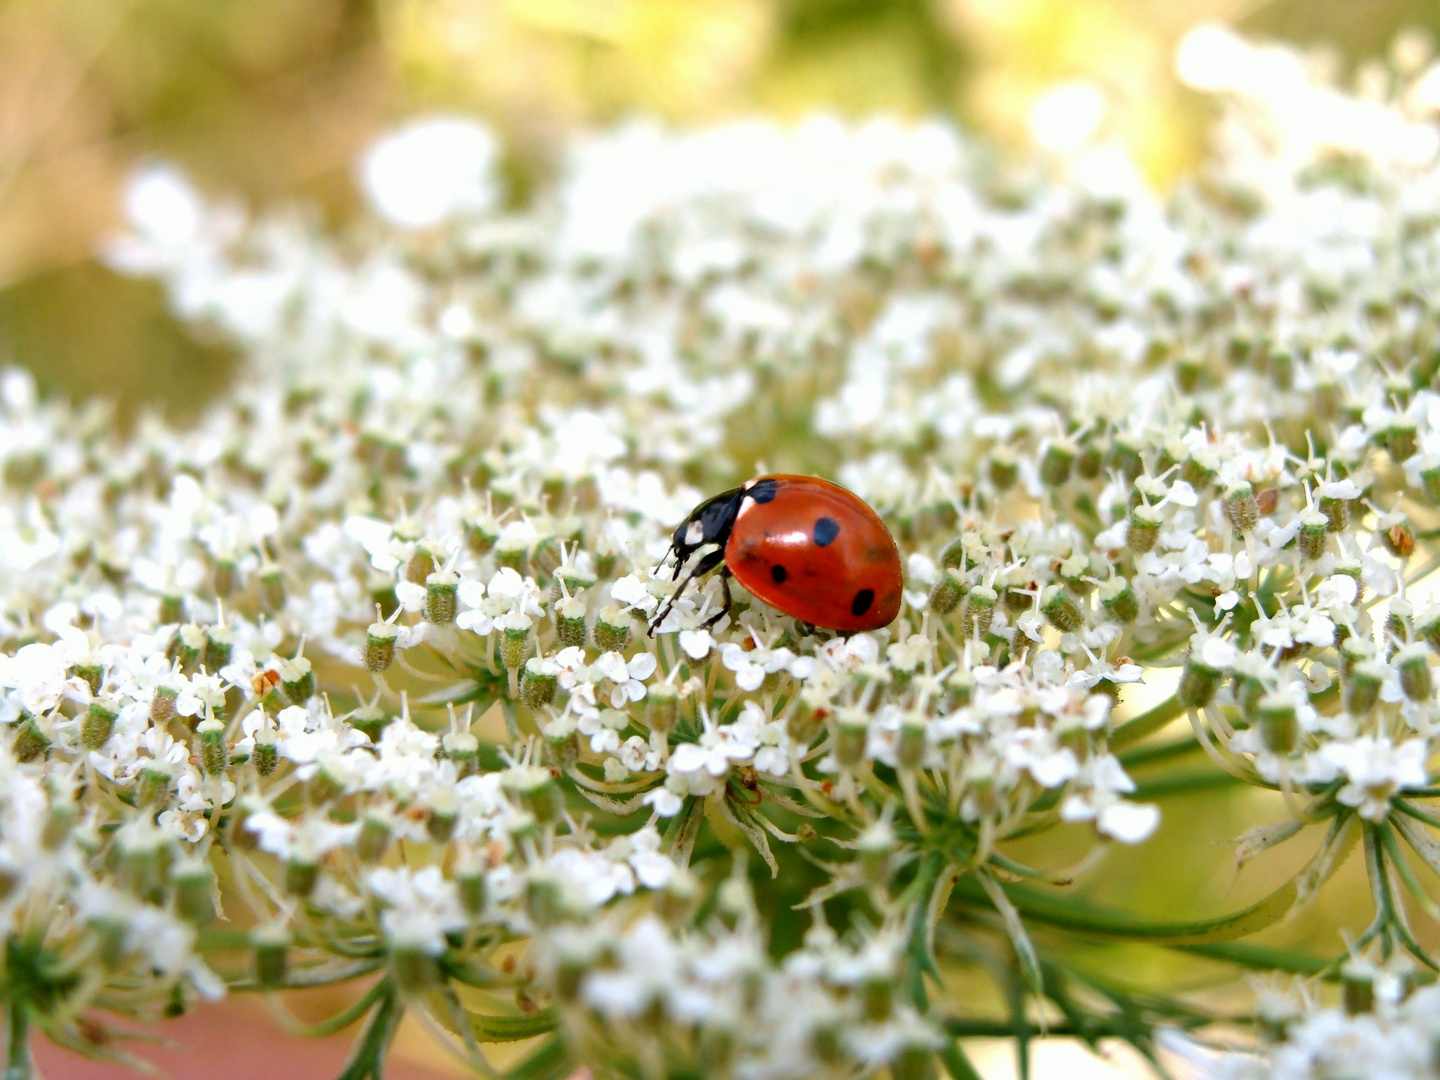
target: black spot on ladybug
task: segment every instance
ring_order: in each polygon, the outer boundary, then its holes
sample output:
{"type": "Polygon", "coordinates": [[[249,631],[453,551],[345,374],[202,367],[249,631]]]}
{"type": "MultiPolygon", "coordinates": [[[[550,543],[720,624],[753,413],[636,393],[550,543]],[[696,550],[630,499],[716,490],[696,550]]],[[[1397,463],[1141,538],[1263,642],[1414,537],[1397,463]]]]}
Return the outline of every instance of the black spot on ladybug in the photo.
{"type": "Polygon", "coordinates": [[[786,580],[788,575],[785,567],[777,564],[771,567],[771,577],[776,584],[782,583],[786,580]]]}
{"type": "Polygon", "coordinates": [[[863,589],[856,594],[852,602],[851,609],[852,614],[858,617],[864,615],[872,605],[874,598],[874,591],[870,589],[863,589]]]}
{"type": "Polygon", "coordinates": [[[839,525],[833,518],[827,516],[817,519],[813,529],[812,536],[815,543],[822,547],[829,545],[838,535],[840,531],[839,525]]]}
{"type": "Polygon", "coordinates": [[[771,502],[776,497],[777,489],[777,481],[770,479],[765,479],[757,481],[746,490],[746,494],[759,504],[765,504],[771,502]]]}

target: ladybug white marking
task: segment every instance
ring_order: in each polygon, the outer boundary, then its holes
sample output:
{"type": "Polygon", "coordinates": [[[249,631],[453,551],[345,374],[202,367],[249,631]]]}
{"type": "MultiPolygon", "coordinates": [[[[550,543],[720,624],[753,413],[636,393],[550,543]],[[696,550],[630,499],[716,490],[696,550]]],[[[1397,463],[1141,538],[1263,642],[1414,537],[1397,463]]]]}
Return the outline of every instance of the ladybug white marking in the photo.
{"type": "Polygon", "coordinates": [[[705,541],[704,527],[701,521],[696,520],[689,523],[685,535],[685,543],[689,546],[696,546],[705,541]]]}

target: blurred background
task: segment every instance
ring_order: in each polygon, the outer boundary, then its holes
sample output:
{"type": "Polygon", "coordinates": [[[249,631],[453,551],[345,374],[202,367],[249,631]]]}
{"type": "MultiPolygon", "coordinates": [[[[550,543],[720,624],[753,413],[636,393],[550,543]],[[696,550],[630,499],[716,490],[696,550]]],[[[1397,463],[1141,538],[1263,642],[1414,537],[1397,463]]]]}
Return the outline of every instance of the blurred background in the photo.
{"type": "Polygon", "coordinates": [[[91,260],[97,244],[117,222],[119,185],[135,163],[158,156],[177,160],[211,193],[240,195],[255,205],[301,199],[338,221],[355,208],[351,164],[361,146],[395,120],[424,110],[461,110],[486,117],[507,137],[512,190],[520,200],[552,165],[568,131],[641,112],[693,124],[758,113],[787,118],[823,109],[848,114],[947,115],[1002,147],[1021,149],[1032,139],[1032,106],[1055,88],[1079,85],[1105,103],[1101,135],[1125,143],[1159,189],[1194,169],[1203,156],[1208,106],[1174,79],[1171,62],[1178,39],[1200,21],[1224,22],[1245,33],[1324,48],[1339,73],[1384,59],[1399,28],[1422,28],[1440,39],[1440,4],[1432,0],[303,0],[0,0],[0,361],[30,365],[52,393],[116,396],[127,413],[154,402],[181,420],[223,384],[231,360],[222,347],[194,342],[171,325],[154,285],[115,277],[91,260]]]}
{"type": "MultiPolygon", "coordinates": [[[[554,166],[568,133],[642,112],[691,125],[756,114],[787,119],[820,110],[850,115],[948,116],[1000,148],[1021,153],[1046,132],[1033,121],[1035,103],[1062,87],[1076,88],[1103,104],[1098,132],[1127,147],[1160,192],[1202,163],[1211,105],[1176,82],[1172,61],[1177,41],[1202,21],[1319,50],[1340,78],[1387,59],[1398,30],[1418,28],[1440,42],[1440,3],[1431,0],[204,0],[0,0],[0,362],[30,366],[48,393],[118,399],[124,417],[151,406],[182,422],[224,386],[234,361],[222,343],[196,341],[168,317],[158,285],[112,275],[92,255],[118,222],[120,186],[134,165],[159,157],[179,162],[209,194],[240,196],[254,207],[303,201],[337,224],[358,209],[351,163],[370,140],[401,118],[440,109],[486,117],[506,140],[512,196],[521,202],[554,166]]],[[[1288,850],[1237,877],[1225,844],[1250,824],[1282,817],[1280,808],[1206,791],[1173,791],[1166,798],[1165,834],[1138,850],[1114,853],[1091,892],[1097,900],[1142,908],[1145,895],[1196,896],[1213,911],[1242,906],[1294,871],[1309,850],[1288,850]],[[1188,857],[1206,843],[1215,845],[1213,862],[1188,857]]],[[[185,1020],[168,1034],[191,1049],[163,1062],[170,1074],[223,1080],[225,1066],[255,1071],[252,1046],[261,1041],[287,1062],[281,1075],[322,1076],[337,1072],[349,1035],[312,1052],[275,1039],[257,1004],[239,1001],[185,1020]]],[[[1366,900],[1359,866],[1348,866],[1323,912],[1311,910],[1269,937],[1334,949],[1336,925],[1362,924],[1366,900]]],[[[1151,949],[1133,968],[1173,990],[1221,976],[1151,949]]],[[[403,1037],[397,1077],[453,1076],[417,1032],[403,1037]]],[[[51,1077],[106,1077],[117,1074],[45,1050],[41,1062],[51,1077]]],[[[1037,1075],[1105,1076],[1102,1066],[1071,1056],[1037,1064],[1037,1075]]],[[[985,1065],[1006,1076],[1007,1050],[998,1043],[985,1065]]],[[[1103,963],[1126,965],[1117,945],[1103,963]]]]}

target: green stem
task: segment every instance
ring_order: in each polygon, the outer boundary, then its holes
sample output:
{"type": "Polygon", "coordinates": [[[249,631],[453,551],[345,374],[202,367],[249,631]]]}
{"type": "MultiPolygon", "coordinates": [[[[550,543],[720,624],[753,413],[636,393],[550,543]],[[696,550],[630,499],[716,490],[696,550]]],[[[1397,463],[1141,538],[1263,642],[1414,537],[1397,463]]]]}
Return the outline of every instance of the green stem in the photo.
{"type": "MultiPolygon", "coordinates": [[[[1208,919],[1179,922],[1145,921],[1128,912],[1117,911],[1022,884],[1005,885],[1004,890],[1018,912],[1034,921],[1087,936],[1173,945],[1228,941],[1244,937],[1276,922],[1293,907],[1297,891],[1293,880],[1245,909],[1208,919]]],[[[973,875],[962,879],[956,886],[955,895],[975,905],[988,907],[990,898],[973,875]]]]}
{"type": "Polygon", "coordinates": [[[952,1080],[982,1080],[982,1077],[957,1043],[953,1039],[938,1051],[939,1059],[952,1080]]]}
{"type": "Polygon", "coordinates": [[[331,1035],[349,1026],[368,1012],[385,990],[386,984],[383,979],[375,983],[368,992],[354,1003],[326,1020],[310,1025],[296,1025],[291,1030],[305,1038],[318,1038],[331,1035]]]}
{"type": "Polygon", "coordinates": [[[1164,743],[1137,747],[1117,756],[1123,767],[1127,770],[1195,753],[1201,749],[1191,735],[1164,743]]]}
{"type": "MultiPolygon", "coordinates": [[[[945,1033],[955,1038],[981,1037],[1000,1038],[1022,1037],[1028,1039],[1054,1037],[1103,1038],[1113,1036],[1125,1037],[1133,1032],[1130,1022],[1096,1018],[1082,1027],[1070,1022],[1049,1023],[1044,1026],[1029,1024],[1018,1025],[1012,1020],[975,1020],[948,1018],[941,1022],[945,1033]]],[[[1196,1026],[1216,1022],[1210,1018],[1186,1018],[1167,1022],[1174,1024],[1196,1026]]],[[[1227,1022],[1248,1023],[1249,1017],[1237,1017],[1227,1022]]]]}
{"type": "Polygon", "coordinates": [[[1339,959],[1327,960],[1287,950],[1238,942],[1214,942],[1199,944],[1184,944],[1168,946],[1175,950],[1217,961],[1261,971],[1278,971],[1305,976],[1317,976],[1332,981],[1338,978],[1339,959]]]}
{"type": "Polygon", "coordinates": [[[1138,782],[1135,790],[1130,797],[1140,802],[1192,792],[1231,787],[1243,783],[1237,777],[1211,767],[1172,772],[1147,781],[1138,782]]]}
{"type": "Polygon", "coordinates": [[[381,1080],[388,1050],[404,1010],[395,986],[387,979],[378,984],[384,987],[378,1004],[338,1080],[381,1080]]]}
{"type": "Polygon", "coordinates": [[[7,1012],[7,1046],[5,1070],[3,1080],[31,1080],[33,1073],[28,1037],[29,1015],[24,999],[17,995],[9,1000],[7,1012]]]}
{"type": "Polygon", "coordinates": [[[1110,749],[1116,750],[1145,738],[1163,728],[1183,713],[1185,709],[1176,696],[1171,697],[1147,711],[1121,725],[1112,732],[1109,739],[1110,749]]]}

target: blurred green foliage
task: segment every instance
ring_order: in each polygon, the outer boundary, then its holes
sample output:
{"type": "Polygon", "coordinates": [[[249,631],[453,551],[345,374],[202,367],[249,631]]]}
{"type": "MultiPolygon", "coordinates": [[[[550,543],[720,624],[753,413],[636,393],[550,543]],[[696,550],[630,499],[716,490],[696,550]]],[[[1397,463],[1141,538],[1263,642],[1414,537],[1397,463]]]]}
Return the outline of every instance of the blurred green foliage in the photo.
{"type": "Polygon", "coordinates": [[[303,199],[338,224],[356,210],[350,166],[361,147],[390,121],[420,110],[455,109],[486,115],[506,135],[517,192],[524,193],[551,168],[569,131],[642,111],[685,123],[758,113],[790,117],[824,108],[846,114],[949,114],[995,142],[1022,148],[1030,103],[1055,83],[1082,78],[1101,87],[1110,106],[1103,135],[1126,143],[1148,175],[1160,186],[1197,167],[1203,147],[1205,108],[1174,81],[1169,62],[1181,34],[1201,20],[1228,21],[1244,31],[1329,48],[1343,71],[1385,54],[1398,28],[1420,26],[1440,37],[1440,5],[1428,0],[814,0],[207,0],[3,0],[0,4],[0,357],[33,367],[49,390],[114,397],[128,414],[147,401],[184,416],[222,384],[231,363],[224,349],[190,342],[168,324],[156,290],[114,279],[90,260],[118,219],[118,192],[135,163],[157,156],[178,160],[208,190],[264,203],[303,199]]]}

